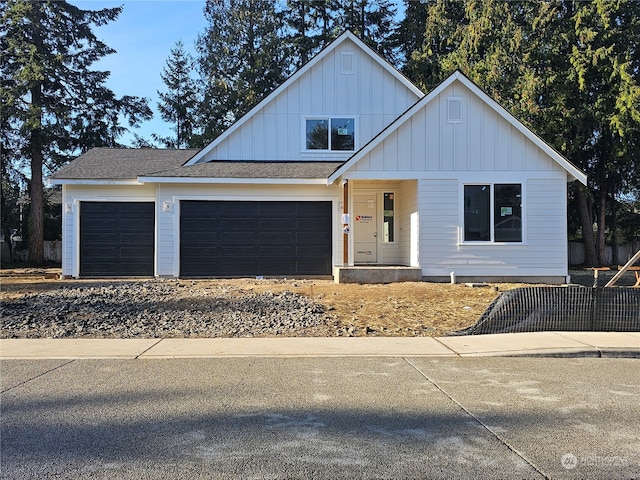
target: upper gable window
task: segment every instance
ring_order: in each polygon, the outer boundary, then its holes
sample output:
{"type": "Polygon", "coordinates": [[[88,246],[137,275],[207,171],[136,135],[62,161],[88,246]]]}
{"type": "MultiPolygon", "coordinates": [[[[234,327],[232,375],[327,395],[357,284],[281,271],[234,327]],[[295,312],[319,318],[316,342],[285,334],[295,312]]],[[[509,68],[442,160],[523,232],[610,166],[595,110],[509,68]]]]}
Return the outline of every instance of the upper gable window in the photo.
{"type": "Polygon", "coordinates": [[[317,117],[305,119],[306,146],[306,150],[341,151],[355,151],[355,118],[343,117],[317,117]]]}

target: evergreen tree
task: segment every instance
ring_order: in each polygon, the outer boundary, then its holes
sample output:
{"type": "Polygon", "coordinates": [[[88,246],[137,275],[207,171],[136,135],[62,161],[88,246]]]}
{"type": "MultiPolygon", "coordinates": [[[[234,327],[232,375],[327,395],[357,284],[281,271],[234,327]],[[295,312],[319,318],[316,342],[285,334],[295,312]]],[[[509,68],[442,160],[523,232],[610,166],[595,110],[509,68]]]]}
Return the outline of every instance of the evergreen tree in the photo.
{"type": "Polygon", "coordinates": [[[640,178],[637,174],[640,131],[640,54],[637,49],[640,38],[640,3],[631,1],[610,2],[605,0],[548,2],[505,2],[494,0],[471,1],[431,0],[427,2],[423,39],[419,38],[419,16],[413,16],[412,23],[404,23],[401,32],[416,39],[412,44],[423,44],[414,52],[404,52],[407,60],[404,71],[428,91],[458,67],[516,116],[530,126],[575,164],[589,174],[589,189],[572,185],[587,254],[587,264],[596,265],[604,263],[605,223],[607,205],[612,197],[637,188],[640,178]],[[597,208],[598,242],[594,240],[593,213],[597,208]]]}
{"type": "Polygon", "coordinates": [[[203,94],[199,116],[204,128],[201,143],[206,144],[217,136],[283,81],[291,68],[283,38],[284,23],[280,12],[276,11],[274,3],[270,0],[208,0],[205,7],[205,16],[209,23],[204,33],[198,37],[196,46],[199,54],[198,65],[203,94]]]}
{"type": "Polygon", "coordinates": [[[195,128],[195,113],[198,103],[197,89],[195,81],[191,76],[194,66],[194,59],[185,51],[183,42],[178,40],[171,50],[161,77],[168,89],[167,93],[158,92],[161,102],[157,105],[162,119],[175,124],[173,130],[176,134],[175,138],[169,137],[161,137],[155,134],[153,136],[154,140],[158,141],[166,147],[171,148],[183,148],[190,147],[195,128]]]}
{"type": "Polygon", "coordinates": [[[77,153],[95,146],[117,146],[117,138],[126,131],[120,124],[121,115],[132,125],[152,116],[146,100],[129,96],[118,98],[104,84],[110,73],[90,70],[92,63],[114,51],[96,38],[91,26],[100,26],[116,19],[121,11],[120,7],[94,11],[81,9],[64,1],[48,1],[6,0],[0,6],[0,43],[3,53],[1,68],[2,91],[1,95],[3,116],[7,130],[3,136],[12,150],[8,155],[3,151],[3,161],[23,161],[30,165],[30,206],[29,247],[30,261],[41,264],[44,260],[43,241],[43,168],[52,171],[77,153]]]}
{"type": "Polygon", "coordinates": [[[315,48],[322,49],[327,45],[341,33],[337,24],[337,19],[341,14],[339,0],[311,0],[311,4],[312,8],[310,14],[314,27],[315,33],[314,38],[315,48]]]}
{"type": "Polygon", "coordinates": [[[310,60],[318,50],[318,36],[313,16],[314,9],[313,6],[316,0],[287,0],[286,4],[287,8],[284,16],[287,27],[290,32],[286,40],[290,50],[288,54],[294,67],[299,68],[310,60]]]}
{"type": "Polygon", "coordinates": [[[336,16],[335,25],[338,34],[346,29],[350,30],[372,48],[392,63],[395,63],[394,51],[391,39],[395,28],[394,19],[396,12],[395,6],[391,0],[338,0],[337,5],[339,9],[336,16]]]}

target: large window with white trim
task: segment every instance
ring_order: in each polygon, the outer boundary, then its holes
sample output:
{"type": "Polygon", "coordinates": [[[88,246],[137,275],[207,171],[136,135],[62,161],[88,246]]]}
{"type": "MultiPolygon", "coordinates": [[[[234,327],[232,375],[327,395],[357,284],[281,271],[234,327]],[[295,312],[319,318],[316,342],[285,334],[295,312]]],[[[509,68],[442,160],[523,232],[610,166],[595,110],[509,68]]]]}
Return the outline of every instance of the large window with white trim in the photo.
{"type": "Polygon", "coordinates": [[[335,151],[355,151],[355,118],[351,117],[315,117],[305,119],[305,146],[306,150],[335,151]]]}
{"type": "Polygon", "coordinates": [[[464,186],[464,242],[522,242],[522,184],[469,184],[464,186]]]}

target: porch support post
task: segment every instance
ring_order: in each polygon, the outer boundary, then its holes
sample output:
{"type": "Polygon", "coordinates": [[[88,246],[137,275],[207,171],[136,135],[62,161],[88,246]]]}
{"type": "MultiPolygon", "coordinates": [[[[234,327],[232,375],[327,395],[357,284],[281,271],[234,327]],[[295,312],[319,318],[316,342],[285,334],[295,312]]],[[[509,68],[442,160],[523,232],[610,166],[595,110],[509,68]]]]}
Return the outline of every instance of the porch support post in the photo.
{"type": "MultiPolygon", "coordinates": [[[[349,235],[344,229],[350,229],[350,221],[349,224],[343,224],[343,267],[347,267],[349,262],[349,235]]],[[[348,181],[344,179],[343,184],[343,215],[348,215],[349,209],[348,181]]]]}

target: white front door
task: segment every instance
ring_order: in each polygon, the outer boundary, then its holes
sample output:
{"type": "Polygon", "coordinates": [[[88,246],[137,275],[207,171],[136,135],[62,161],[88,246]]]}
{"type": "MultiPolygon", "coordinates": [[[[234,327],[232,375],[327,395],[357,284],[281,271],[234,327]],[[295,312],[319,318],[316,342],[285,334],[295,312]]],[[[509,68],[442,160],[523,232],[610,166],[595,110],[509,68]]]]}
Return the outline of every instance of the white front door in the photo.
{"type": "Polygon", "coordinates": [[[369,263],[377,263],[377,198],[375,193],[373,194],[367,194],[355,195],[353,201],[353,218],[354,252],[354,261],[356,264],[369,263]]]}

